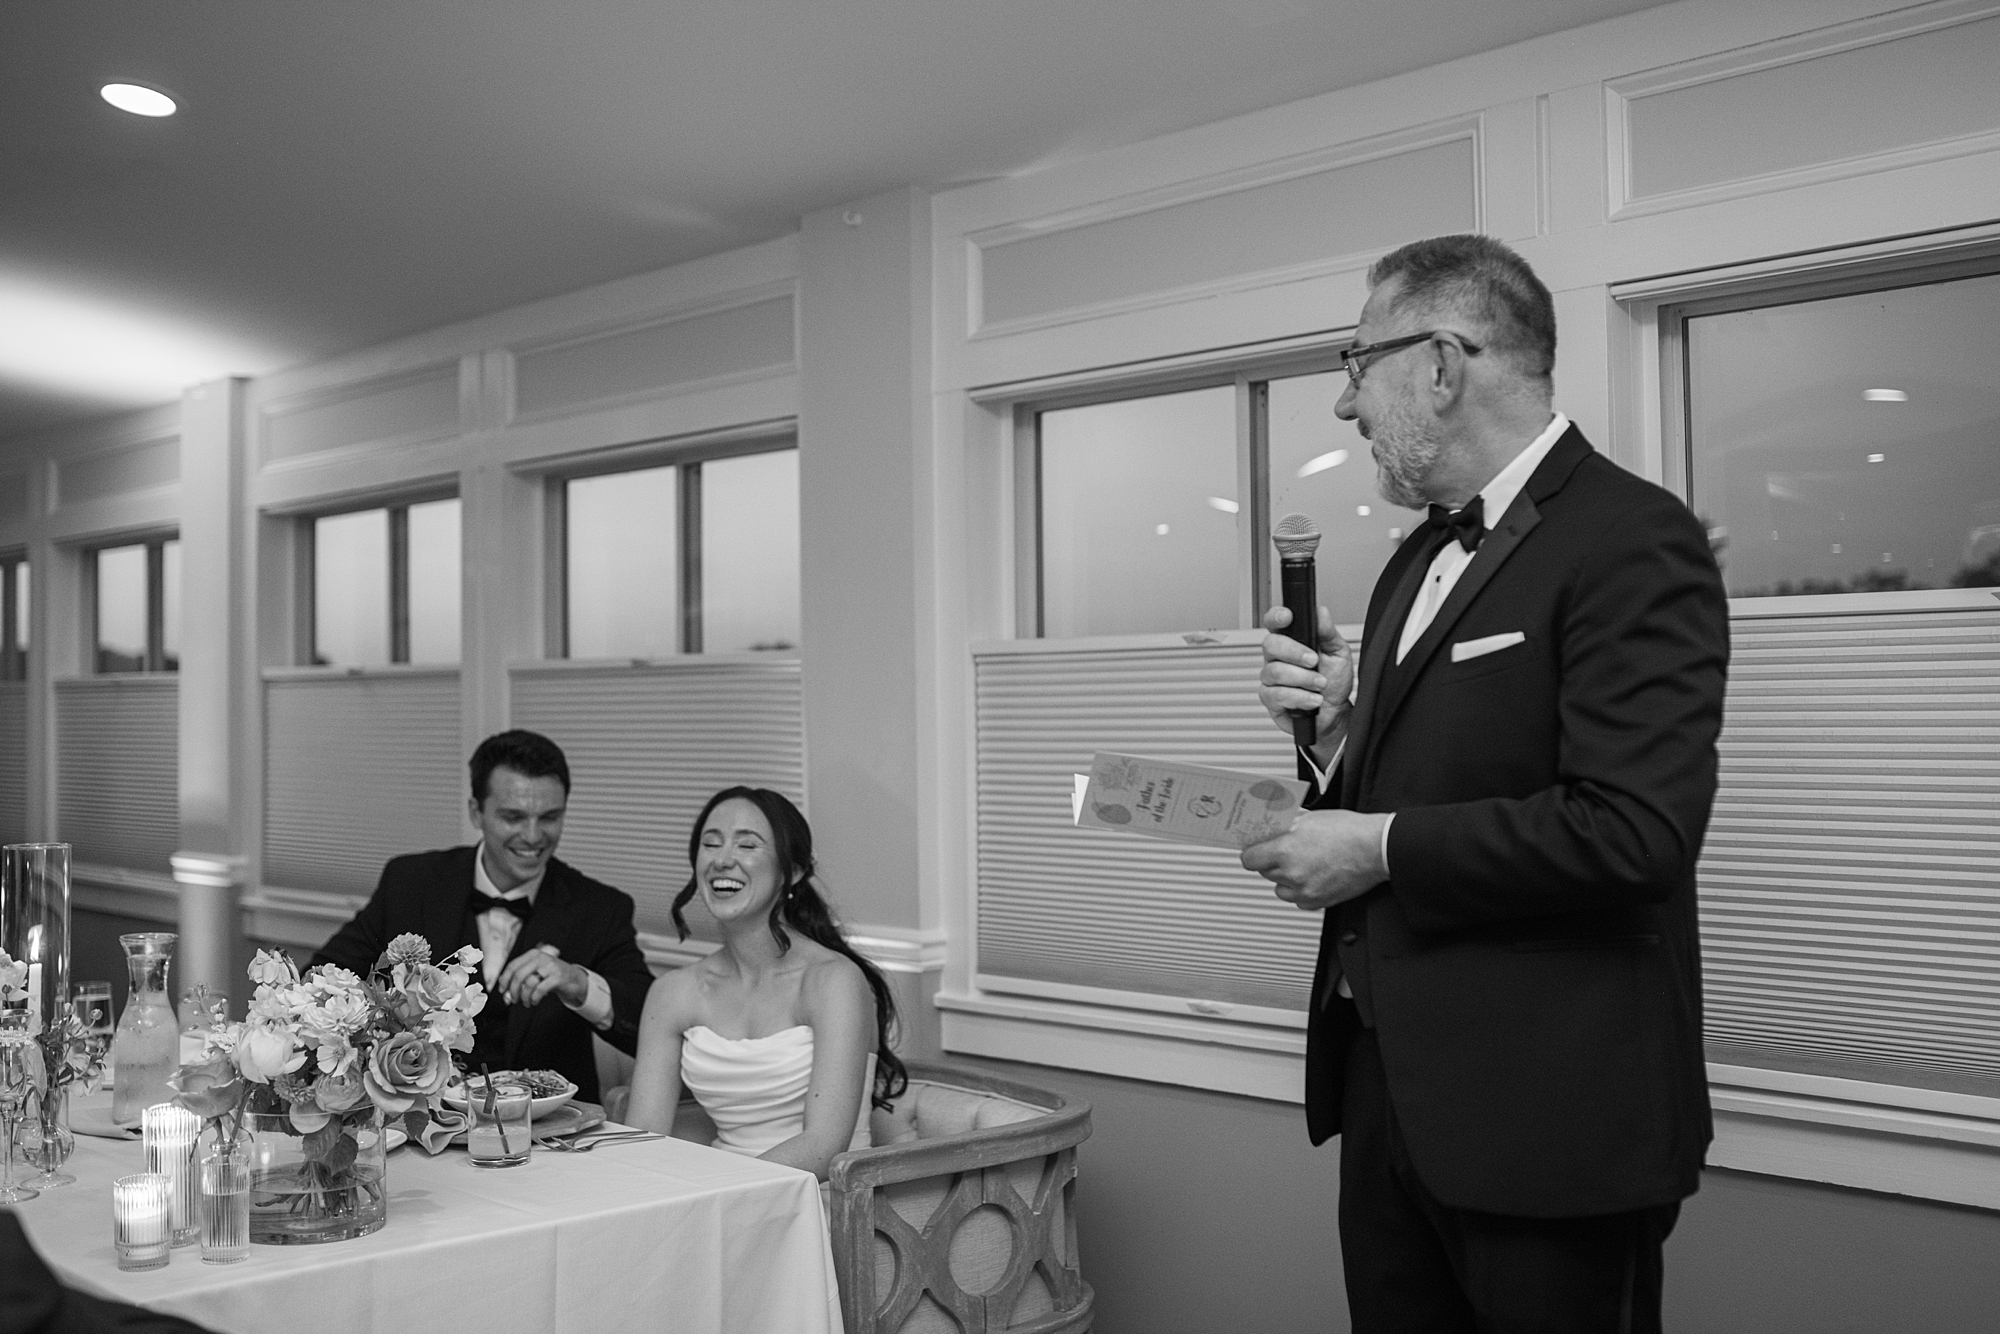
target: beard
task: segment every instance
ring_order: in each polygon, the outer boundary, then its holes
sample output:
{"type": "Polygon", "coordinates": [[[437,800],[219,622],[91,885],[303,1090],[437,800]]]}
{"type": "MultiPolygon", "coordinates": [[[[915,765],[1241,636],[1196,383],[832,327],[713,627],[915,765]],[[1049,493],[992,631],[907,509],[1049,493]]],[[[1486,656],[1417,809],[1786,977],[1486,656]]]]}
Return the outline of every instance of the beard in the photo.
{"type": "Polygon", "coordinates": [[[1378,469],[1377,490],[1387,502],[1404,508],[1422,510],[1431,502],[1423,489],[1442,451],[1442,443],[1434,423],[1423,418],[1412,400],[1406,397],[1391,403],[1370,431],[1372,450],[1378,469]]]}

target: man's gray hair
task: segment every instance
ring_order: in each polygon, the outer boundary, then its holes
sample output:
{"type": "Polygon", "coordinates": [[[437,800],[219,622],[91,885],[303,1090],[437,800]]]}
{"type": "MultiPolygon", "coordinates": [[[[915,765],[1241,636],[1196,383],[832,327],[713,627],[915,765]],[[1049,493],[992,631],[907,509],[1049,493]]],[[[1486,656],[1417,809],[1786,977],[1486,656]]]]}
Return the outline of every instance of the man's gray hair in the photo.
{"type": "Polygon", "coordinates": [[[1425,239],[1407,244],[1377,260],[1366,274],[1371,289],[1393,279],[1401,281],[1394,305],[1397,310],[1418,310],[1429,316],[1456,315],[1473,323],[1490,348],[1511,360],[1525,376],[1545,380],[1551,377],[1555,360],[1556,325],[1551,294],[1526,261],[1505,244],[1484,235],[1460,234],[1425,239]]]}

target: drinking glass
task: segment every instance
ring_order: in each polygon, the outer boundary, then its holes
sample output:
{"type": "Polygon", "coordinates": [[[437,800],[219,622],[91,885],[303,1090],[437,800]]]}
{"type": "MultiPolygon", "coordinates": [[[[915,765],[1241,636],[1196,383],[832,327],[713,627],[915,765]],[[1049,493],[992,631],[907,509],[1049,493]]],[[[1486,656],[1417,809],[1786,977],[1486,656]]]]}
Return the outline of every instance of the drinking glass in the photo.
{"type": "Polygon", "coordinates": [[[13,1175],[15,1136],[22,1111],[33,1089],[27,1058],[33,1016],[25,1009],[11,1009],[0,1014],[0,1130],[4,1130],[4,1142],[0,1142],[0,1203],[12,1204],[36,1198],[40,1191],[14,1185],[13,1175]]]}
{"type": "Polygon", "coordinates": [[[90,981],[74,985],[72,995],[73,1013],[81,1020],[89,1046],[89,1054],[93,1059],[102,1057],[109,1051],[115,1030],[112,1006],[112,987],[109,981],[90,981]]]}
{"type": "Polygon", "coordinates": [[[247,1144],[224,1142],[218,1144],[202,1157],[200,1165],[200,1242],[202,1262],[209,1264],[230,1264],[246,1259],[249,1253],[249,1215],[250,1155],[247,1144]]]}
{"type": "Polygon", "coordinates": [[[467,1139],[468,1149],[475,1166],[498,1167],[521,1165],[529,1160],[532,1146],[531,1097],[527,1089],[506,1085],[494,1085],[490,1098],[478,1095],[469,1097],[470,1124],[467,1139]]]}

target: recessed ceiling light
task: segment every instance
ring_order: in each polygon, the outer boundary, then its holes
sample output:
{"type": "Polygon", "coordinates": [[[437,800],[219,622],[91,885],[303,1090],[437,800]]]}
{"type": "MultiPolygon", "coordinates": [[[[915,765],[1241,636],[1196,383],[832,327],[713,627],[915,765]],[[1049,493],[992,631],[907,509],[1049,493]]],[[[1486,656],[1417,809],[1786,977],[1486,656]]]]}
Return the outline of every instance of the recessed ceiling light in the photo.
{"type": "Polygon", "coordinates": [[[128,83],[110,83],[101,87],[101,96],[113,106],[130,113],[150,117],[165,117],[176,113],[177,105],[172,98],[155,89],[128,83]]]}
{"type": "Polygon", "coordinates": [[[1884,388],[1872,388],[1864,390],[1863,394],[1864,400],[1870,402],[1900,403],[1908,401],[1908,392],[1897,389],[1884,388]]]}
{"type": "Polygon", "coordinates": [[[1348,451],[1344,449],[1337,449],[1311,458],[1297,470],[1298,478],[1304,478],[1344,463],[1348,457],[1348,451]]]}
{"type": "Polygon", "coordinates": [[[1885,454],[1877,452],[1878,453],[1870,453],[1867,457],[1867,461],[1872,464],[1881,463],[1885,461],[1885,454]]]}
{"type": "Polygon", "coordinates": [[[1224,513],[1235,514],[1239,512],[1240,508],[1239,503],[1227,498],[1211,496],[1207,500],[1208,506],[1224,513]]]}

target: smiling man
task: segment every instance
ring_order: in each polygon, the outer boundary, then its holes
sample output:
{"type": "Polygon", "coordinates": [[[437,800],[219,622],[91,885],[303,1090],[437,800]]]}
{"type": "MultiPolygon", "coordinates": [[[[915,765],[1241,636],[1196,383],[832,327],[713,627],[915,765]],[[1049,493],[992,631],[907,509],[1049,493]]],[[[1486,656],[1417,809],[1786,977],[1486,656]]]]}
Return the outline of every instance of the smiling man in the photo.
{"type": "Polygon", "coordinates": [[[1430,513],[1384,568],[1368,608],[1359,660],[1324,616],[1317,654],[1277,632],[1266,637],[1260,701],[1288,733],[1290,709],[1316,713],[1319,745],[1302,759],[1320,788],[1313,809],[1242,857],[1287,902],[1325,915],[1308,1027],[1305,1102],[1312,1141],[1342,1136],[1339,1226],[1355,1332],[1636,1334],[1660,1329],[1663,1242],[1697,1180],[1711,1131],[1703,1059],[1694,871],[1714,795],[1728,647],[1726,597],[1702,527],[1677,497],[1611,463],[1552,404],[1556,325],[1550,292],[1516,253],[1484,236],[1450,236],[1412,243],[1377,261],[1346,366],[1350,382],[1333,410],[1369,438],[1385,499],[1430,513]]]}
{"type": "Polygon", "coordinates": [[[591,1039],[594,1032],[628,1053],[635,1050],[639,1018],[653,977],[636,943],[633,899],[556,859],[571,780],[565,756],[552,740],[519,729],[488,737],[470,760],[470,816],[481,837],[475,845],[400,856],[387,863],[370,902],[313,957],[312,964],[331,963],[364,975],[396,935],[422,934],[438,959],[468,944],[480,947],[488,1000],[478,1019],[472,1068],[557,1070],[579,1087],[579,1096],[594,1101],[600,1096],[591,1039]]]}

